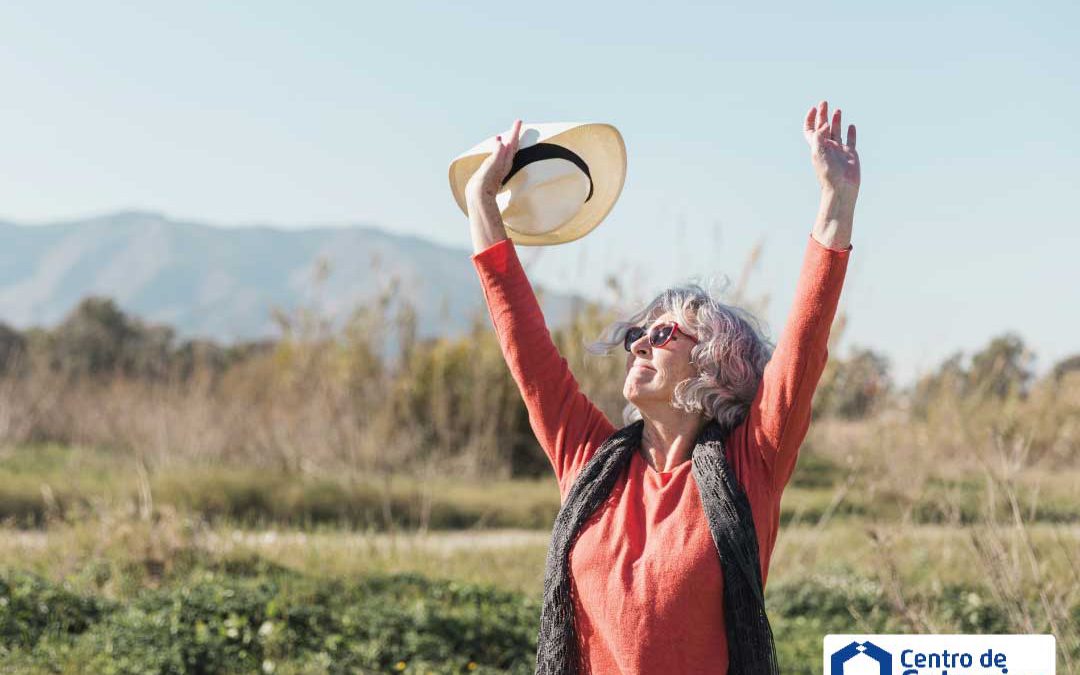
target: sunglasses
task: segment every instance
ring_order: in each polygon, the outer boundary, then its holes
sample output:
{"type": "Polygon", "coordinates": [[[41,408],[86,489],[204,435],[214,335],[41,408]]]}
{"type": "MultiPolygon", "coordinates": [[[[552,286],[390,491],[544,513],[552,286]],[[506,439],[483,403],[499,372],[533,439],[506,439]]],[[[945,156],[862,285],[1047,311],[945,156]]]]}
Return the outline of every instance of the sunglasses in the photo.
{"type": "MultiPolygon", "coordinates": [[[[679,332],[697,345],[698,340],[680,329],[676,322],[665,322],[652,326],[648,331],[649,343],[653,348],[662,347],[671,340],[676,339],[675,333],[679,332]]],[[[624,337],[624,349],[630,353],[633,344],[646,334],[646,330],[639,326],[632,326],[626,333],[624,337]]]]}

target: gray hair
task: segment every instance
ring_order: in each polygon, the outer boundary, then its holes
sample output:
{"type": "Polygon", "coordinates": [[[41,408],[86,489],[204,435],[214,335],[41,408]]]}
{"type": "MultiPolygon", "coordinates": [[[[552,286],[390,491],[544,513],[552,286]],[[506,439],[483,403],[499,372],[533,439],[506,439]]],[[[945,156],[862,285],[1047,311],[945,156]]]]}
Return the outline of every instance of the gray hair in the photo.
{"type": "MultiPolygon", "coordinates": [[[[698,284],[687,284],[673,287],[661,293],[642,310],[622,321],[616,321],[607,327],[600,338],[587,346],[589,353],[607,354],[616,349],[623,349],[623,337],[631,327],[653,321],[669,311],[680,326],[700,340],[691,350],[691,360],[697,367],[698,375],[681,382],[674,388],[672,406],[688,412],[703,412],[708,419],[715,419],[723,427],[733,429],[744,421],[757,392],[765,367],[772,355],[774,345],[765,335],[757,318],[745,309],[722,303],[698,284]]],[[[640,410],[629,402],[622,413],[627,425],[641,418],[640,410]]]]}

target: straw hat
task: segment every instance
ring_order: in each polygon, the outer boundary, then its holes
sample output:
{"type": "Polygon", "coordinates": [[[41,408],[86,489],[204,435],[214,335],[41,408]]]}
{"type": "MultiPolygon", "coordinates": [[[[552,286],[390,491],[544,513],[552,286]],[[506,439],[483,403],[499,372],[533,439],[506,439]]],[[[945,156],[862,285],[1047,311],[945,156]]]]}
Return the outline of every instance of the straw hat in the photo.
{"type": "MultiPolygon", "coordinates": [[[[623,139],[615,126],[601,123],[547,123],[522,126],[518,149],[503,188],[496,197],[509,237],[518,245],[545,245],[565,243],[582,237],[596,227],[612,209],[621,191],[626,176],[626,154],[623,139]]],[[[466,215],[465,186],[485,158],[496,149],[496,139],[492,136],[454,159],[449,168],[450,185],[457,204],[466,215]]]]}

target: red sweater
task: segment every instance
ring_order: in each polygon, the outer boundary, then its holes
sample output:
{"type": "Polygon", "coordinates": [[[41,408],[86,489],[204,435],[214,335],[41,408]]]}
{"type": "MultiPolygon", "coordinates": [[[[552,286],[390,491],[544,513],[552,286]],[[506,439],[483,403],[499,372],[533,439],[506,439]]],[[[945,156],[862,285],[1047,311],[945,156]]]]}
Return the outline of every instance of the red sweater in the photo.
{"type": "MultiPolygon", "coordinates": [[[[582,670],[600,675],[622,673],[726,674],[728,655],[723,608],[723,576],[688,459],[669,472],[656,471],[637,452],[611,492],[611,498],[582,528],[570,556],[576,630],[581,644],[582,670]]],[[[791,475],[811,418],[811,399],[827,359],[827,340],[841,291],[851,247],[843,251],[827,248],[810,237],[790,316],[745,421],[726,441],[726,456],[750,501],[765,581],[778,530],[781,494],[791,475]]],[[[563,499],[594,451],[617,429],[583,393],[552,341],[536,299],[511,242],[504,239],[472,257],[506,361],[525,401],[534,433],[553,466],[563,499]]]]}

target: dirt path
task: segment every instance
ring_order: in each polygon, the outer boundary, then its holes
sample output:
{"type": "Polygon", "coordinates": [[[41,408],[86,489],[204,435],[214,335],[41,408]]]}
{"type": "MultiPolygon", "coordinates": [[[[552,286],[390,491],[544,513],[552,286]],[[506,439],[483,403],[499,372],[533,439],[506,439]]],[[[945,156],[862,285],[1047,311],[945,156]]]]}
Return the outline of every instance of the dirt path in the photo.
{"type": "Polygon", "coordinates": [[[442,553],[449,553],[462,550],[488,550],[527,546],[548,546],[549,533],[527,530],[485,530],[418,533],[395,533],[316,532],[278,531],[219,530],[207,532],[199,537],[199,542],[211,550],[223,550],[238,546],[257,548],[274,548],[307,546],[332,546],[339,549],[376,550],[383,552],[399,549],[436,551],[442,553]]]}

